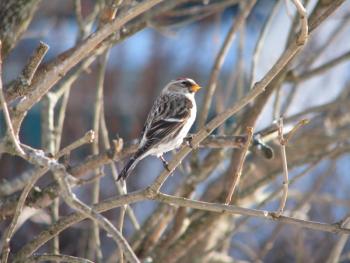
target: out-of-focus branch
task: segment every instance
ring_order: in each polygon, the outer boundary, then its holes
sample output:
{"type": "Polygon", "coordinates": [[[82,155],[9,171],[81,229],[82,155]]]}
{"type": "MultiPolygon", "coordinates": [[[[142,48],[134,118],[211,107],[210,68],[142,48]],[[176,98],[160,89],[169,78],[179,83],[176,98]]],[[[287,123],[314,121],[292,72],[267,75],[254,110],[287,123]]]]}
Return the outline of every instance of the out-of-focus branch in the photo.
{"type": "MultiPolygon", "coordinates": [[[[349,236],[347,235],[341,235],[339,239],[335,243],[332,249],[329,254],[329,256],[326,262],[329,263],[335,263],[340,262],[340,257],[343,250],[349,238],[349,236]]],[[[350,215],[347,215],[342,221],[341,226],[345,227],[349,227],[350,223],[350,215]]]]}
{"type": "Polygon", "coordinates": [[[30,23],[37,8],[41,0],[8,0],[6,1],[0,1],[0,38],[3,42],[2,56],[5,58],[11,50],[17,43],[19,39],[25,31],[30,23]]]}
{"type": "Polygon", "coordinates": [[[32,256],[25,261],[28,263],[34,263],[46,261],[62,262],[73,263],[93,263],[93,261],[88,260],[88,259],[66,255],[61,254],[57,255],[51,254],[42,254],[40,255],[36,255],[32,256]]]}
{"type": "Polygon", "coordinates": [[[208,86],[205,90],[206,91],[203,105],[198,120],[198,126],[203,127],[208,115],[212,99],[216,89],[218,77],[223,64],[226,57],[236,35],[237,30],[242,26],[245,20],[250,13],[256,2],[255,0],[252,0],[244,6],[240,13],[238,17],[234,19],[233,23],[219,52],[216,58],[210,77],[209,81],[208,86]]]}
{"type": "Polygon", "coordinates": [[[255,46],[253,56],[251,69],[250,78],[251,78],[249,87],[253,88],[252,87],[255,82],[256,78],[256,71],[260,57],[263,46],[268,32],[272,24],[273,18],[275,18],[276,13],[280,7],[282,3],[282,1],[276,1],[270,13],[270,14],[266,20],[261,31],[260,32],[259,38],[255,46]]]}
{"type": "MultiPolygon", "coordinates": [[[[44,155],[42,151],[26,148],[26,160],[31,163],[35,165],[43,167],[42,169],[47,169],[53,172],[54,176],[60,187],[62,191],[61,195],[68,205],[75,209],[86,216],[97,222],[100,226],[104,228],[118,244],[120,246],[123,248],[123,251],[127,259],[131,262],[137,263],[139,261],[129,245],[125,239],[115,227],[103,216],[90,207],[78,200],[72,192],[69,184],[68,179],[70,175],[66,172],[66,168],[61,164],[60,164],[54,159],[49,158],[44,155]]],[[[24,259],[24,258],[18,258],[14,261],[20,261],[24,259]]],[[[5,251],[5,260],[7,257],[8,253],[5,251]]],[[[11,242],[8,238],[5,242],[11,242]]],[[[24,196],[22,204],[24,201],[26,196],[24,196]]],[[[27,257],[30,255],[26,255],[25,258],[27,257]]],[[[32,186],[30,185],[28,188],[32,186]]]]}
{"type": "Polygon", "coordinates": [[[126,258],[129,262],[136,263],[140,262],[136,256],[132,249],[126,240],[119,231],[115,228],[113,224],[103,216],[92,208],[85,204],[75,197],[75,196],[71,190],[70,186],[67,180],[67,175],[64,171],[64,168],[58,167],[56,171],[54,172],[55,178],[59,184],[62,190],[62,197],[68,205],[83,214],[83,215],[88,217],[98,224],[100,227],[104,228],[107,232],[116,242],[121,248],[126,258]]]}
{"type": "MultiPolygon", "coordinates": [[[[24,157],[26,155],[25,154],[19,143],[18,137],[15,132],[13,128],[13,125],[10,116],[6,101],[4,95],[2,81],[2,56],[1,58],[2,43],[0,39],[0,103],[4,116],[7,127],[7,133],[5,137],[8,136],[10,141],[10,144],[12,144],[14,153],[19,155],[20,156],[24,157]]],[[[6,137],[5,139],[2,140],[6,140],[6,137]]]]}
{"type": "MultiPolygon", "coordinates": [[[[334,170],[335,166],[335,163],[333,159],[332,162],[329,167],[312,185],[302,199],[290,212],[290,216],[295,217],[297,217],[298,212],[304,208],[310,201],[312,197],[321,187],[324,183],[327,178],[331,175],[334,170]]],[[[262,259],[264,258],[266,254],[270,251],[274,244],[278,235],[283,228],[284,227],[283,223],[276,226],[276,227],[269,238],[269,239],[264,242],[265,243],[259,254],[259,258],[262,259]]],[[[306,214],[303,219],[307,218],[306,214]]],[[[283,191],[283,186],[282,188],[282,193],[283,191]]]]}
{"type": "Polygon", "coordinates": [[[10,242],[15,232],[18,220],[20,215],[23,210],[25,203],[25,201],[30,191],[34,186],[37,181],[47,172],[48,168],[40,168],[42,169],[37,169],[33,177],[30,178],[22,192],[18,201],[16,205],[14,215],[12,220],[7,230],[4,234],[2,242],[1,261],[1,262],[6,263],[10,252],[10,242]]]}
{"type": "Polygon", "coordinates": [[[288,75],[287,80],[290,81],[297,83],[307,80],[313,77],[321,75],[327,71],[332,69],[336,66],[340,64],[349,60],[350,58],[350,51],[347,52],[329,61],[318,67],[305,72],[300,74],[301,75],[296,75],[292,73],[288,75]]]}
{"type": "Polygon", "coordinates": [[[325,0],[319,0],[310,15],[309,20],[309,30],[310,32],[317,28],[323,21],[327,18],[341,5],[346,1],[344,0],[335,0],[331,1],[325,0]]]}

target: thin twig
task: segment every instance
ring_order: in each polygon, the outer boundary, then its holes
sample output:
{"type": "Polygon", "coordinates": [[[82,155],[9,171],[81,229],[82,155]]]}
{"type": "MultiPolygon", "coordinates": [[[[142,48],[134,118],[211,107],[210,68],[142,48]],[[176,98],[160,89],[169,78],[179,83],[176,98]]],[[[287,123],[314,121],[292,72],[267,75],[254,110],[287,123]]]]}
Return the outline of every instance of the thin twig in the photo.
{"type": "MultiPolygon", "coordinates": [[[[103,139],[104,147],[108,150],[111,146],[109,141],[109,137],[105,119],[105,116],[103,108],[102,109],[101,126],[101,130],[103,139]]],[[[127,194],[126,188],[121,185],[120,181],[117,181],[118,175],[118,173],[115,165],[113,162],[109,164],[111,169],[112,174],[117,190],[119,194],[127,194]]],[[[132,224],[135,229],[136,230],[140,230],[140,225],[138,221],[132,208],[128,205],[126,207],[126,211],[132,224]]],[[[115,144],[119,144],[118,145],[114,145],[114,148],[122,150],[124,142],[120,137],[115,144]]]]}
{"type": "Polygon", "coordinates": [[[257,217],[277,222],[289,224],[296,225],[300,227],[312,229],[326,232],[350,234],[350,229],[345,227],[338,223],[332,224],[327,224],[318,222],[299,219],[292,217],[284,216],[276,217],[274,212],[267,212],[269,211],[251,209],[234,206],[232,205],[216,204],[192,200],[186,198],[167,195],[160,192],[159,191],[155,198],[151,199],[174,205],[184,206],[188,208],[198,209],[208,211],[231,214],[233,215],[237,214],[250,216],[257,217]]]}
{"type": "Polygon", "coordinates": [[[267,34],[270,29],[270,27],[272,24],[273,19],[276,17],[276,13],[279,9],[282,2],[283,1],[276,1],[273,6],[271,11],[268,17],[264,23],[259,35],[259,37],[255,46],[253,54],[251,70],[250,77],[250,83],[249,87],[252,88],[256,80],[256,71],[259,61],[261,53],[267,34]]]}
{"type": "Polygon", "coordinates": [[[15,232],[18,220],[21,213],[25,204],[25,201],[30,191],[38,180],[47,172],[48,168],[43,168],[36,170],[35,175],[32,177],[30,179],[27,183],[20,196],[17,202],[16,208],[14,213],[13,218],[7,230],[4,234],[2,243],[3,245],[1,253],[1,261],[2,263],[6,263],[10,252],[10,242],[15,232]]]}
{"type": "Polygon", "coordinates": [[[289,79],[286,80],[290,80],[294,82],[294,83],[298,83],[309,79],[313,77],[321,75],[327,71],[328,71],[332,69],[338,65],[347,61],[350,59],[350,51],[347,52],[315,68],[297,75],[295,75],[291,74],[289,79]]]}
{"type": "Polygon", "coordinates": [[[13,128],[12,122],[10,116],[7,105],[4,95],[3,91],[2,76],[2,59],[1,57],[2,43],[0,39],[0,102],[3,113],[7,127],[7,137],[8,135],[14,148],[13,150],[20,156],[24,157],[26,155],[25,154],[22,148],[21,148],[15,132],[13,128]]]}
{"type": "Polygon", "coordinates": [[[303,119],[301,120],[293,127],[291,131],[286,134],[285,139],[284,139],[286,144],[288,144],[288,143],[298,130],[309,123],[309,120],[307,119],[303,119]]]}
{"type": "Polygon", "coordinates": [[[58,159],[59,158],[70,153],[74,150],[82,146],[83,145],[88,143],[92,143],[95,139],[95,133],[93,130],[89,130],[91,131],[86,132],[84,136],[67,146],[62,149],[56,154],[54,158],[58,159]]]}
{"type": "MultiPolygon", "coordinates": [[[[96,95],[94,108],[93,123],[93,129],[95,133],[97,138],[92,144],[92,154],[99,154],[99,142],[100,120],[102,116],[103,98],[103,93],[105,73],[108,59],[109,55],[109,51],[107,50],[99,57],[98,62],[97,83],[96,95]]],[[[96,253],[96,259],[99,263],[103,261],[103,258],[101,246],[101,242],[99,232],[99,228],[98,223],[94,221],[92,231],[92,238],[91,240],[94,244],[94,249],[96,253]]],[[[99,180],[96,180],[93,185],[92,194],[92,201],[94,204],[99,202],[100,182],[99,180]]],[[[99,169],[94,169],[96,174],[104,173],[99,169]]]]}
{"type": "Polygon", "coordinates": [[[129,262],[136,263],[140,262],[136,256],[132,249],[128,243],[119,231],[114,227],[112,223],[103,216],[97,212],[92,208],[88,206],[75,197],[70,188],[69,184],[66,179],[66,175],[63,167],[61,171],[57,170],[54,174],[55,178],[60,185],[63,191],[62,197],[63,197],[66,203],[70,206],[99,224],[100,227],[104,228],[107,232],[117,243],[123,250],[125,256],[129,262]]]}
{"type": "Polygon", "coordinates": [[[246,130],[247,136],[247,140],[245,143],[245,145],[242,150],[243,152],[239,161],[237,172],[233,175],[232,184],[231,184],[229,192],[226,198],[225,204],[228,205],[231,203],[231,200],[234,192],[238,184],[239,183],[243,168],[243,165],[245,161],[248,151],[249,147],[253,137],[253,127],[247,127],[246,130]]]}
{"type": "Polygon", "coordinates": [[[288,167],[287,163],[286,150],[285,148],[287,143],[283,136],[283,120],[281,117],[278,122],[278,132],[280,147],[281,157],[283,169],[283,183],[282,197],[280,201],[279,207],[275,215],[276,217],[280,217],[282,214],[287,200],[288,192],[288,182],[289,184],[288,177],[288,167]]]}
{"type": "Polygon", "coordinates": [[[301,44],[302,46],[307,41],[308,35],[308,22],[307,13],[303,5],[300,1],[301,0],[292,0],[296,8],[299,15],[300,24],[301,24],[300,32],[298,36],[297,43],[301,44]]]}

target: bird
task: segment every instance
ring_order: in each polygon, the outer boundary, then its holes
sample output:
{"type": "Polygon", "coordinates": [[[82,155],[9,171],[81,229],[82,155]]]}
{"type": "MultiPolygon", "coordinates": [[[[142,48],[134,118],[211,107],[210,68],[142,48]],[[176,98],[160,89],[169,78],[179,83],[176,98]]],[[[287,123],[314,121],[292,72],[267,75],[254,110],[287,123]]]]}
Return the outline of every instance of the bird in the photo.
{"type": "Polygon", "coordinates": [[[196,117],[197,109],[194,94],[202,88],[191,78],[180,78],[171,81],[164,87],[160,94],[156,99],[146,119],[141,135],[141,139],[137,150],[126,164],[120,173],[117,180],[126,180],[139,161],[150,155],[155,155],[161,160],[165,168],[170,171],[166,160],[164,159],[163,154],[180,147],[193,124],[196,117]]]}

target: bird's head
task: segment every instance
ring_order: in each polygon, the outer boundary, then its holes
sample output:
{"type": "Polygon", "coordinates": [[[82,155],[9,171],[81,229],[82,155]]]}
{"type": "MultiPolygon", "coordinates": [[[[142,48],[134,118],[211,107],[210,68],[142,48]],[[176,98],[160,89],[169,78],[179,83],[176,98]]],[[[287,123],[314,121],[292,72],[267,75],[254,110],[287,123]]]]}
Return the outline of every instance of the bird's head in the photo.
{"type": "Polygon", "coordinates": [[[180,93],[187,95],[185,94],[193,94],[197,92],[197,91],[202,88],[193,80],[189,78],[181,78],[170,82],[164,89],[163,92],[180,93]]]}

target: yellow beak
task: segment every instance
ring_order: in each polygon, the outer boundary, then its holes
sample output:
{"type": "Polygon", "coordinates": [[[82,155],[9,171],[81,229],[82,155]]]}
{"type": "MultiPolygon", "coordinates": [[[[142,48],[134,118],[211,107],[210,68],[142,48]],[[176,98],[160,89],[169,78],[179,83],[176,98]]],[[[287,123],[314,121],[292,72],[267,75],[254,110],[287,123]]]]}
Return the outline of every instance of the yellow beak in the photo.
{"type": "Polygon", "coordinates": [[[192,86],[191,87],[191,92],[196,92],[202,88],[198,85],[196,84],[192,86]]]}

